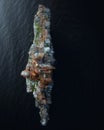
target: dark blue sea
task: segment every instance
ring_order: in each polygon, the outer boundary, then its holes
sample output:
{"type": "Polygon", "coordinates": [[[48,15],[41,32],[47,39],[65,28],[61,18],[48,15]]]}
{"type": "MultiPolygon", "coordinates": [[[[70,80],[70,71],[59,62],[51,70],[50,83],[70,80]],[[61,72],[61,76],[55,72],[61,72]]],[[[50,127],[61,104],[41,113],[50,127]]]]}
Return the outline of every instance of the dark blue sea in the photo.
{"type": "Polygon", "coordinates": [[[96,29],[96,2],[92,0],[39,0],[0,0],[0,130],[7,129],[14,130],[66,130],[83,129],[83,130],[91,128],[91,130],[98,128],[102,128],[102,121],[101,116],[103,112],[102,106],[103,100],[103,95],[97,98],[97,83],[100,83],[101,78],[100,73],[101,72],[100,65],[100,56],[99,43],[102,41],[98,37],[96,29]],[[51,31],[52,41],[55,53],[54,56],[56,60],[55,65],[56,69],[53,74],[54,84],[52,95],[52,104],[49,111],[50,119],[47,126],[43,127],[40,124],[40,119],[38,114],[38,110],[35,106],[35,102],[32,93],[26,93],[26,87],[24,78],[20,76],[21,71],[24,70],[27,62],[29,48],[33,41],[34,34],[33,33],[33,24],[34,16],[38,8],[38,4],[43,4],[51,9],[51,31]]]}

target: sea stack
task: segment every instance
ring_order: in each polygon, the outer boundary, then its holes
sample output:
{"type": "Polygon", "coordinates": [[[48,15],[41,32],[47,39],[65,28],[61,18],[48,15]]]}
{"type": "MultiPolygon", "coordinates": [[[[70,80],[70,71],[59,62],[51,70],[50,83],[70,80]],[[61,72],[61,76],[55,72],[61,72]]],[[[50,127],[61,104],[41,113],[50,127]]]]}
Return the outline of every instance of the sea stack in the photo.
{"type": "Polygon", "coordinates": [[[46,125],[48,120],[49,120],[49,116],[48,112],[49,108],[49,104],[51,104],[51,93],[53,85],[52,74],[52,73],[55,68],[53,65],[55,60],[53,56],[54,53],[53,48],[51,41],[50,30],[50,19],[51,15],[50,13],[50,9],[49,9],[42,5],[39,5],[38,10],[34,18],[34,22],[33,26],[34,30],[34,36],[33,43],[30,48],[28,53],[29,55],[27,64],[25,70],[21,72],[21,75],[26,78],[26,84],[27,88],[26,89],[28,93],[31,92],[32,92],[35,99],[35,106],[39,108],[40,112],[39,112],[41,120],[41,124],[44,126],[46,125]]]}

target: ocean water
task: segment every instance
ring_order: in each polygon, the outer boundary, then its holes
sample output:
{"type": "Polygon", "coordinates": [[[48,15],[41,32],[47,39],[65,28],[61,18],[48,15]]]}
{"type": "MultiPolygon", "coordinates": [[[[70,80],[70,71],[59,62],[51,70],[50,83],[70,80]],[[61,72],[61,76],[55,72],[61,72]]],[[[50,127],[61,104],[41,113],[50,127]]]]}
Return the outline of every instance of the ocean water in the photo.
{"type": "Polygon", "coordinates": [[[95,9],[93,1],[86,1],[88,0],[78,2],[77,0],[70,1],[66,0],[38,0],[0,0],[0,130],[4,129],[33,130],[37,130],[46,129],[44,130],[57,129],[68,130],[71,128],[91,128],[96,127],[96,108],[95,110],[96,102],[96,82],[99,78],[97,65],[98,59],[97,57],[98,53],[96,44],[95,17],[95,9]],[[33,26],[34,14],[36,13],[39,2],[45,5],[51,9],[51,32],[53,45],[55,53],[54,55],[56,60],[55,65],[56,69],[53,74],[54,84],[52,95],[52,101],[53,103],[50,107],[50,120],[47,126],[43,128],[40,124],[39,120],[40,121],[37,108],[35,108],[35,103],[32,94],[27,94],[26,91],[25,79],[20,76],[21,71],[24,69],[27,62],[29,48],[32,43],[33,39],[33,26]]]}

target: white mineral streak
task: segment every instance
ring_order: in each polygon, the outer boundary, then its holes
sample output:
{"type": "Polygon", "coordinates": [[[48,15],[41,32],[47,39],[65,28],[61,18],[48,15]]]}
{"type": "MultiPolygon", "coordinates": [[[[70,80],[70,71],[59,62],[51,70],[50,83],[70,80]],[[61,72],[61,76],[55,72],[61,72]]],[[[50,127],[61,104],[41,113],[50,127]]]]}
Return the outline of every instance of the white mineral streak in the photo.
{"type": "Polygon", "coordinates": [[[41,120],[41,123],[44,127],[49,119],[48,113],[49,105],[50,103],[51,105],[51,94],[53,82],[52,81],[52,70],[55,68],[51,65],[54,63],[54,59],[53,54],[54,53],[51,41],[50,30],[50,10],[44,6],[43,5],[39,5],[38,11],[35,16],[34,18],[34,22],[33,26],[34,30],[34,36],[33,43],[30,47],[29,52],[28,51],[29,57],[28,62],[25,70],[21,72],[21,75],[26,78],[26,82],[27,88],[26,87],[27,92],[32,92],[35,99],[35,106],[39,108],[40,112],[39,112],[41,120]]]}

